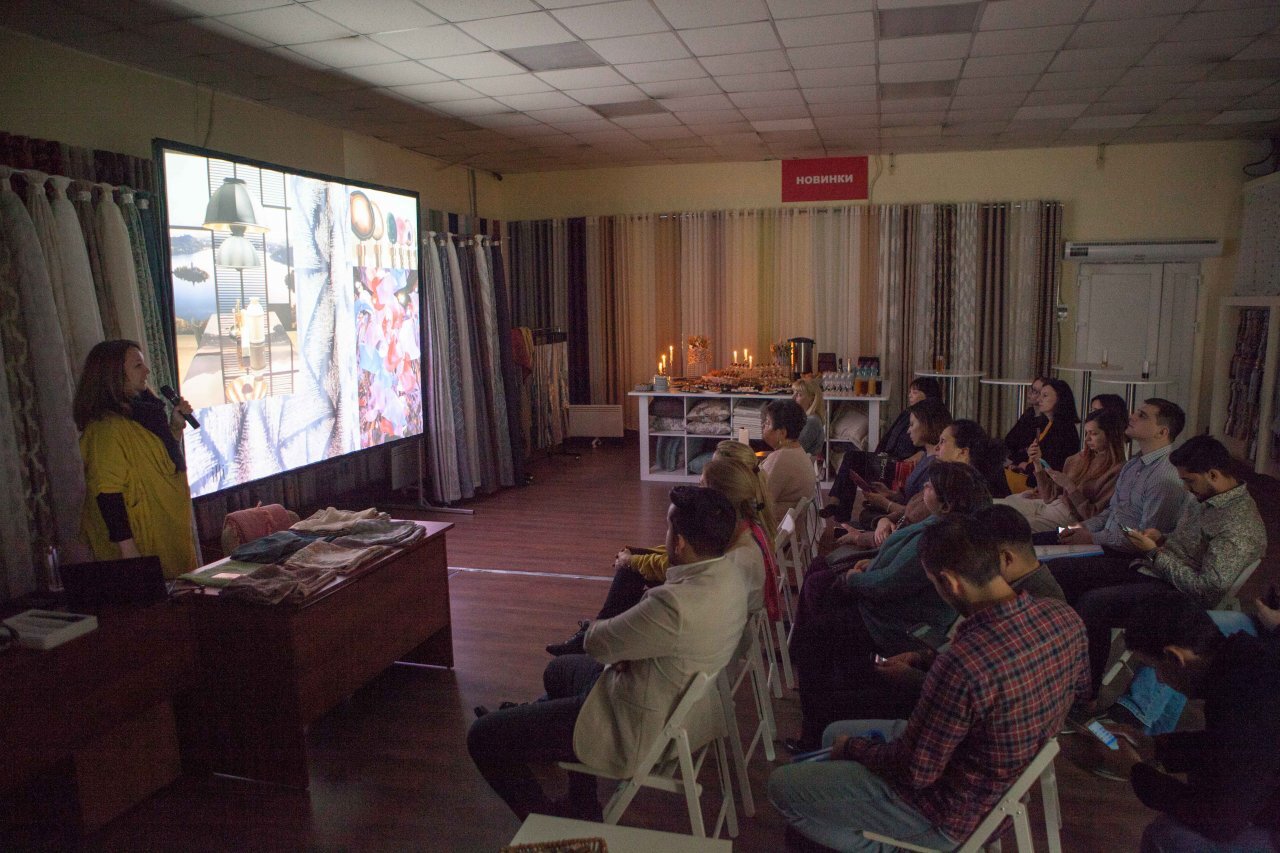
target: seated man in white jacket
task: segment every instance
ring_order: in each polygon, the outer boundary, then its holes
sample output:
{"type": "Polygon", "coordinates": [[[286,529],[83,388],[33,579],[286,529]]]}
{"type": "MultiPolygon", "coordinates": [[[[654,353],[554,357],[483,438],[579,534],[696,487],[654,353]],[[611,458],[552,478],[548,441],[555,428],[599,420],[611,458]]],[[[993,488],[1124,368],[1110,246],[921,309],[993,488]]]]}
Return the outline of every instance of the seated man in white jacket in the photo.
{"type": "MultiPolygon", "coordinates": [[[[709,489],[683,486],[671,490],[666,547],[672,563],[664,583],[647,591],[639,603],[618,616],[593,622],[585,638],[586,655],[566,655],[552,660],[543,676],[547,694],[543,700],[490,713],[475,721],[468,734],[468,749],[481,774],[521,820],[533,812],[596,820],[601,818],[595,778],[571,773],[568,802],[551,802],[528,767],[533,762],[578,761],[622,777],[633,771],[640,756],[660,737],[663,725],[694,673],[715,674],[729,662],[746,626],[748,585],[741,569],[724,554],[735,532],[736,514],[726,497],[709,489]]],[[[689,716],[691,743],[695,748],[715,735],[721,722],[709,698],[689,716]]]]}

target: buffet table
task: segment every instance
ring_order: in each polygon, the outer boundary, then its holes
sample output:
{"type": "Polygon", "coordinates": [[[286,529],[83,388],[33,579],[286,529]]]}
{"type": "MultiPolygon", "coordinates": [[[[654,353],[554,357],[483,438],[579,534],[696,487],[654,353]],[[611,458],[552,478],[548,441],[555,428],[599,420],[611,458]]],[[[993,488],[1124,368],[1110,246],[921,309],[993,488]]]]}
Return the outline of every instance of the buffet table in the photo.
{"type": "Polygon", "coordinates": [[[190,757],[194,768],[306,789],[309,781],[306,747],[306,727],[396,661],[453,666],[445,534],[452,524],[420,521],[428,535],[394,553],[339,578],[300,604],[261,605],[220,596],[218,589],[204,588],[181,597],[188,609],[199,661],[200,683],[185,733],[184,755],[190,757]]]}
{"type": "MultiPolygon", "coordinates": [[[[681,400],[685,415],[700,402],[719,399],[728,401],[730,411],[729,424],[733,423],[733,411],[740,405],[750,403],[757,405],[770,400],[791,399],[791,393],[766,394],[762,393],[703,392],[697,393],[639,391],[628,394],[637,399],[639,408],[640,453],[639,470],[641,480],[692,483],[698,482],[699,475],[687,471],[691,443],[703,440],[727,439],[737,437],[733,432],[716,435],[689,432],[687,428],[680,430],[650,430],[650,405],[654,398],[675,398],[681,400]],[[660,438],[669,438],[684,441],[683,465],[674,470],[660,468],[654,465],[654,441],[660,438]]],[[[887,383],[882,383],[882,394],[875,396],[859,396],[844,394],[823,394],[828,426],[836,407],[843,403],[857,403],[865,405],[867,417],[867,434],[864,449],[875,447],[879,440],[881,402],[887,400],[887,383]]],[[[849,446],[850,442],[832,438],[829,431],[822,456],[826,460],[834,460],[833,445],[849,446]]],[[[757,419],[750,431],[751,438],[760,438],[760,426],[757,419]]],[[[828,463],[823,482],[828,482],[834,473],[828,463]]]]}

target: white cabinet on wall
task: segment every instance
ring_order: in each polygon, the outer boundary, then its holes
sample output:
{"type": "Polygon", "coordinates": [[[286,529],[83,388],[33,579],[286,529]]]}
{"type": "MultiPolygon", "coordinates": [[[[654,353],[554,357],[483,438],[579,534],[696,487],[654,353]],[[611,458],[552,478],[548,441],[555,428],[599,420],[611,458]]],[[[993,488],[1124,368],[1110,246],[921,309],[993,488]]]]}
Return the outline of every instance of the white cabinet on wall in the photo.
{"type": "Polygon", "coordinates": [[[1277,461],[1273,449],[1276,441],[1277,415],[1277,367],[1280,360],[1280,296],[1246,296],[1225,298],[1220,305],[1218,346],[1214,377],[1211,431],[1225,442],[1231,450],[1251,460],[1256,471],[1275,474],[1277,461]]]}
{"type": "MultiPolygon", "coordinates": [[[[685,393],[669,392],[630,392],[629,396],[637,398],[639,409],[640,451],[640,476],[642,480],[677,482],[698,482],[699,475],[689,471],[689,461],[713,450],[717,442],[737,436],[737,426],[745,426],[753,439],[761,438],[759,408],[768,400],[790,399],[790,395],[685,393]]],[[[879,443],[880,405],[888,396],[883,394],[878,396],[823,394],[828,426],[833,423],[833,417],[844,404],[865,405],[866,419],[865,445],[873,449],[879,443]]],[[[851,443],[832,437],[830,426],[822,455],[827,464],[823,481],[828,483],[833,474],[832,465],[851,443]]]]}

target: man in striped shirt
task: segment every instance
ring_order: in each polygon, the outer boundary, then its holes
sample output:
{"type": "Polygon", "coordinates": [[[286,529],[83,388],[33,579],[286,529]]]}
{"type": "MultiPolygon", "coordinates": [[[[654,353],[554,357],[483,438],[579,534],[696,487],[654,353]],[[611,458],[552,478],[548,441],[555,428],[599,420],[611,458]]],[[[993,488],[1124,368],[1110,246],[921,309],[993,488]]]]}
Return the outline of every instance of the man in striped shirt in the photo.
{"type": "Polygon", "coordinates": [[[937,591],[965,617],[949,649],[938,656],[925,679],[920,700],[908,721],[857,721],[831,724],[823,736],[831,748],[831,761],[792,764],[775,771],[769,782],[770,798],[795,831],[811,841],[841,851],[879,850],[881,846],[862,837],[864,829],[936,849],[951,850],[963,842],[1058,729],[1072,703],[1089,695],[1089,675],[1084,628],[1078,616],[1063,602],[1016,593],[1000,575],[998,558],[990,538],[979,535],[972,519],[934,525],[921,537],[920,558],[937,591]]]}

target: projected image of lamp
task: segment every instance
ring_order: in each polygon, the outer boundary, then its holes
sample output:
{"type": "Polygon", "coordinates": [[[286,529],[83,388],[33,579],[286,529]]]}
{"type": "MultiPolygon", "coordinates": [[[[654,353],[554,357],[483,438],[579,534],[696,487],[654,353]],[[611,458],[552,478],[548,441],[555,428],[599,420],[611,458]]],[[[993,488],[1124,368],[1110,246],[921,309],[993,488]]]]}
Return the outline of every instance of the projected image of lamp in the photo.
{"type": "Polygon", "coordinates": [[[250,371],[262,371],[266,366],[266,315],[263,307],[256,297],[252,297],[248,305],[243,311],[243,343],[248,350],[250,362],[250,371]]]}
{"type": "Polygon", "coordinates": [[[226,178],[221,186],[212,194],[206,209],[204,227],[211,230],[230,232],[231,236],[225,238],[217,251],[215,260],[218,265],[236,269],[246,269],[262,266],[262,259],[257,250],[245,236],[246,233],[262,234],[268,230],[266,226],[259,224],[252,198],[244,181],[237,178],[226,178]]]}

